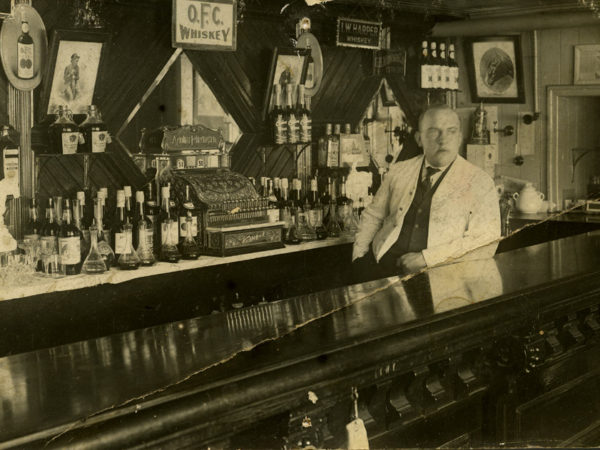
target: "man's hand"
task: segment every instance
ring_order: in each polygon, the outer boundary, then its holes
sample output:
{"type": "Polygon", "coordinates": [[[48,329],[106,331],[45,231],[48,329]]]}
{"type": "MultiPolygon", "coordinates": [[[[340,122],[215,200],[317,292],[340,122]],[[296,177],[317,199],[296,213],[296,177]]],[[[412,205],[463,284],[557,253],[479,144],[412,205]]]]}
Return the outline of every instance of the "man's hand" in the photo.
{"type": "Polygon", "coordinates": [[[415,252],[402,255],[397,261],[397,266],[405,273],[413,273],[417,272],[426,267],[426,263],[422,253],[420,252],[415,252]]]}

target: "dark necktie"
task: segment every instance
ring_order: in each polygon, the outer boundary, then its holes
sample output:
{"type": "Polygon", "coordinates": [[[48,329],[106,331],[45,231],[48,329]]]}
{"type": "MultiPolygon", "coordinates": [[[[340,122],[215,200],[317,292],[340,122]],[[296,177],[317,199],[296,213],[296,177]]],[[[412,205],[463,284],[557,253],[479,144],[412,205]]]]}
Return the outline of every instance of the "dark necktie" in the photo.
{"type": "Polygon", "coordinates": [[[432,182],[432,176],[437,173],[440,172],[440,169],[435,167],[427,166],[426,169],[426,173],[425,178],[423,181],[424,188],[425,186],[427,190],[428,190],[432,188],[433,183],[432,182]]]}

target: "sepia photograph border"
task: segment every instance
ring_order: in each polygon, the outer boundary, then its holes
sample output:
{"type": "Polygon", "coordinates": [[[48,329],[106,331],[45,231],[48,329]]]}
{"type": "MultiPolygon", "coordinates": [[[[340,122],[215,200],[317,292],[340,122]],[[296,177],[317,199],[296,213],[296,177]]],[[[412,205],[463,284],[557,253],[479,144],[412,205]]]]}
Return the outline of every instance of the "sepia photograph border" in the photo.
{"type": "MultiPolygon", "coordinates": [[[[53,32],[49,52],[48,63],[39,99],[38,112],[38,120],[42,121],[55,112],[49,110],[52,93],[59,88],[53,84],[54,80],[58,54],[62,41],[69,41],[83,44],[90,43],[101,43],[102,46],[96,71],[95,83],[92,89],[92,102],[96,93],[96,89],[98,84],[102,78],[103,70],[103,66],[105,63],[107,50],[110,44],[110,34],[105,32],[82,30],[76,30],[60,29],[53,32]]],[[[73,111],[74,115],[79,112],[73,111]]]]}
{"type": "Polygon", "coordinates": [[[523,83],[523,75],[521,45],[520,36],[516,35],[498,36],[469,38],[464,40],[464,49],[471,93],[471,101],[474,103],[525,103],[525,97],[523,83]],[[489,48],[493,48],[495,44],[504,43],[512,43],[513,55],[509,55],[515,68],[516,95],[500,94],[492,96],[487,96],[478,89],[476,77],[476,67],[481,61],[481,59],[475,61],[473,49],[475,44],[484,43],[489,44],[489,48]]]}

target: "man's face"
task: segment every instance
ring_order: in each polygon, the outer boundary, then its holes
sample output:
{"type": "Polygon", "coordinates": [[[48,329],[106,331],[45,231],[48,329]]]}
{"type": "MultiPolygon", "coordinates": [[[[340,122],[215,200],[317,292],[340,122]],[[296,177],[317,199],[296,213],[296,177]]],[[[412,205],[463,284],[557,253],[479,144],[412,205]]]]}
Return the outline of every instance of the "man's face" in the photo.
{"type": "Polygon", "coordinates": [[[441,109],[439,110],[432,110],[426,113],[422,120],[419,132],[416,135],[417,143],[423,148],[425,157],[429,164],[436,167],[441,167],[446,166],[453,162],[457,155],[462,141],[462,134],[460,126],[460,122],[456,113],[449,109],[441,109]]]}

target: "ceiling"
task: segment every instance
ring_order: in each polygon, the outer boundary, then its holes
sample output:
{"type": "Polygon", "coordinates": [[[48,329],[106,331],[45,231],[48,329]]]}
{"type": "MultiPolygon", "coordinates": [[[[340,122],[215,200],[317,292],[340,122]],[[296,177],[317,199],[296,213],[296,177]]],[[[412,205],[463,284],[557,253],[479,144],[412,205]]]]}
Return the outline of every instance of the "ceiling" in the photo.
{"type": "Polygon", "coordinates": [[[433,16],[455,18],[476,18],[498,16],[520,15],[528,13],[587,10],[578,0],[332,0],[336,3],[359,4],[368,7],[373,7],[408,12],[423,13],[433,16]]]}

